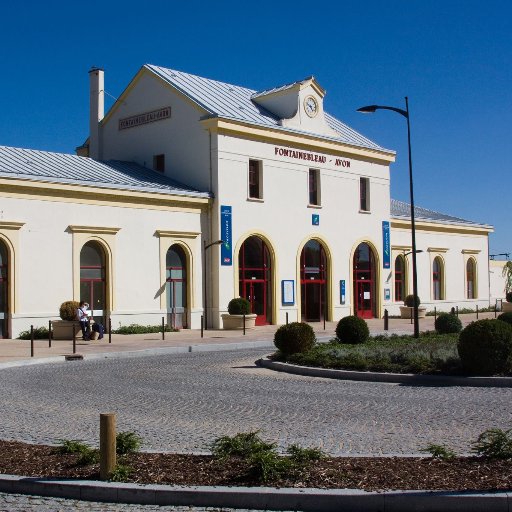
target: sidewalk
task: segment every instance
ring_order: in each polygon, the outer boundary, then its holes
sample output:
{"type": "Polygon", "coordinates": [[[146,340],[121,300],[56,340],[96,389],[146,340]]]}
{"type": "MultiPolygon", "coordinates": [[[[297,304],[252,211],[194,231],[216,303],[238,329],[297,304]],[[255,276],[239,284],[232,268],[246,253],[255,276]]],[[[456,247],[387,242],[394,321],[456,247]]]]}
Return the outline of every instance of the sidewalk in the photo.
{"type": "MultiPolygon", "coordinates": [[[[85,342],[77,339],[75,352],[84,356],[93,355],[98,356],[111,354],[141,351],[153,352],[157,349],[162,349],[170,347],[179,347],[186,351],[191,351],[193,347],[221,345],[227,349],[226,345],[233,345],[233,349],[240,348],[240,344],[244,344],[248,348],[256,344],[272,347],[273,337],[278,325],[258,326],[251,330],[247,330],[245,337],[241,331],[206,330],[202,339],[200,330],[192,330],[186,329],[172,333],[166,333],[163,341],[161,333],[126,335],[112,335],[112,341],[109,345],[107,334],[102,341],[85,342]]],[[[72,340],[52,340],[52,348],[48,347],[48,340],[34,340],[34,357],[31,359],[31,340],[0,340],[0,365],[16,361],[24,361],[28,362],[40,359],[51,358],[57,360],[73,353],[72,340]]],[[[390,318],[388,333],[407,334],[413,334],[413,326],[409,320],[390,318]]],[[[323,323],[311,323],[318,339],[327,340],[335,336],[336,322],[326,322],[325,329],[323,323]]],[[[372,335],[384,333],[384,321],[380,319],[366,320],[372,335]]],[[[420,320],[420,331],[434,330],[434,317],[427,317],[420,320]]],[[[464,326],[476,319],[476,314],[467,314],[459,316],[464,326]]],[[[494,318],[494,313],[479,313],[479,319],[488,318],[494,318]]]]}

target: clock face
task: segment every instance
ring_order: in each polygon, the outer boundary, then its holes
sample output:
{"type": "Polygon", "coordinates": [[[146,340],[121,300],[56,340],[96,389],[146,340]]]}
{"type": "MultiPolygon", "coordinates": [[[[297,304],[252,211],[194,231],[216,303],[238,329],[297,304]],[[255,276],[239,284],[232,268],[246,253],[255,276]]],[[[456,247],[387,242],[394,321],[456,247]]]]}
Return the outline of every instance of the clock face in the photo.
{"type": "Polygon", "coordinates": [[[316,99],[312,96],[307,96],[304,101],[304,108],[306,113],[309,117],[313,117],[317,115],[318,111],[318,103],[316,99]]]}

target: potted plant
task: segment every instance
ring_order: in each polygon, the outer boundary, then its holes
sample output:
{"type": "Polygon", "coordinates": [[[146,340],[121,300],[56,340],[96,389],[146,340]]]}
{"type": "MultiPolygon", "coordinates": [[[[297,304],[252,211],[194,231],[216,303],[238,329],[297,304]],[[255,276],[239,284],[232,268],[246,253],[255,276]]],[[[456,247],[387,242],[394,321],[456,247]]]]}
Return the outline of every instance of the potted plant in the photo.
{"type": "Polygon", "coordinates": [[[502,302],[502,308],[503,312],[512,312],[512,261],[507,261],[504,265],[502,275],[505,279],[506,302],[502,302]]]}
{"type": "Polygon", "coordinates": [[[245,329],[251,329],[255,327],[256,314],[251,314],[250,309],[250,304],[247,299],[239,297],[231,300],[228,305],[228,314],[222,314],[223,328],[226,330],[243,329],[244,325],[244,316],[245,318],[245,329]]]}
{"type": "Polygon", "coordinates": [[[415,302],[418,307],[418,317],[423,319],[426,315],[426,307],[419,307],[421,302],[419,297],[411,294],[406,297],[404,301],[404,306],[400,306],[400,310],[401,318],[409,319],[414,316],[414,310],[415,302]]]}
{"type": "Polygon", "coordinates": [[[59,315],[61,319],[52,321],[53,338],[57,340],[68,340],[72,339],[73,333],[73,325],[75,330],[75,337],[82,336],[80,324],[76,317],[76,312],[79,306],[79,302],[75,301],[64,301],[59,308],[59,315]]]}

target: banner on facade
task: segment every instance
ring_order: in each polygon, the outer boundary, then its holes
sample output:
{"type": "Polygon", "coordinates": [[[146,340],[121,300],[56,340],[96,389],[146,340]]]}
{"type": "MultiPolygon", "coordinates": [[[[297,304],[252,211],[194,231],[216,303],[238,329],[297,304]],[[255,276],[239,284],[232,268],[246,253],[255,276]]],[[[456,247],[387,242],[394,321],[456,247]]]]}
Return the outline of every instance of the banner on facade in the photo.
{"type": "Polygon", "coordinates": [[[221,206],[221,238],[224,242],[221,246],[221,265],[228,266],[232,265],[232,206],[221,206]]]}
{"type": "Polygon", "coordinates": [[[382,221],[383,243],[383,268],[390,268],[391,256],[390,233],[390,223],[387,221],[382,221]]]}

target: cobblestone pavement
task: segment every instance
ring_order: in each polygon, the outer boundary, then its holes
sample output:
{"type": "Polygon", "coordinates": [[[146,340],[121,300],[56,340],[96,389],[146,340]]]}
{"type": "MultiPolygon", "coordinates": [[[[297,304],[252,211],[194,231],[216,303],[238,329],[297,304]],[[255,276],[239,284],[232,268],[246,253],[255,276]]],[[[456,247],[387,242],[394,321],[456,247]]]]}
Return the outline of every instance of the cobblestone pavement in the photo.
{"type": "Polygon", "coordinates": [[[124,504],[113,504],[94,502],[88,502],[55,498],[46,498],[42,497],[0,493],[0,512],[79,512],[83,511],[92,512],[134,512],[142,510],[145,512],[248,512],[258,512],[249,510],[236,509],[203,508],[179,506],[132,505],[124,504]]]}
{"type": "Polygon", "coordinates": [[[126,430],[138,432],[144,440],[143,449],[188,452],[205,451],[216,437],[261,429],[263,436],[283,447],[296,442],[304,446],[316,445],[333,454],[414,454],[429,443],[444,443],[461,452],[468,452],[471,442],[484,430],[491,427],[508,428],[512,427],[512,389],[445,387],[425,387],[380,383],[342,381],[289,375],[255,367],[254,361],[269,351],[255,350],[194,353],[116,360],[90,360],[0,370],[0,438],[42,443],[54,443],[60,439],[79,439],[97,446],[99,438],[99,413],[116,412],[118,431],[126,430]]]}

